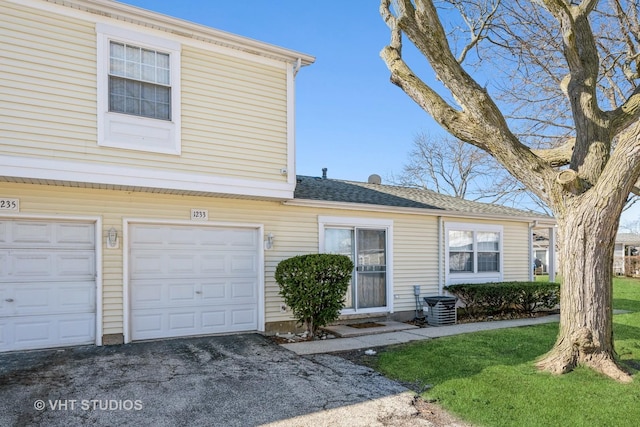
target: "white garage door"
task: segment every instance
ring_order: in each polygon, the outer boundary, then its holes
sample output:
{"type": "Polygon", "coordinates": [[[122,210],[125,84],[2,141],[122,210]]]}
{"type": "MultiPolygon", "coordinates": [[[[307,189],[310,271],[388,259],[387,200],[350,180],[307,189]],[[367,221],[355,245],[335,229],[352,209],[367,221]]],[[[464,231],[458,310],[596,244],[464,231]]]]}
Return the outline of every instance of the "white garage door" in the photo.
{"type": "Polygon", "coordinates": [[[96,324],[96,292],[95,235],[94,224],[89,223],[15,220],[0,220],[0,351],[20,350],[95,343],[96,324]]]}
{"type": "Polygon", "coordinates": [[[130,240],[129,269],[131,339],[135,340],[256,330],[258,325],[259,247],[259,235],[256,229],[148,224],[133,224],[129,230],[130,240]]]}

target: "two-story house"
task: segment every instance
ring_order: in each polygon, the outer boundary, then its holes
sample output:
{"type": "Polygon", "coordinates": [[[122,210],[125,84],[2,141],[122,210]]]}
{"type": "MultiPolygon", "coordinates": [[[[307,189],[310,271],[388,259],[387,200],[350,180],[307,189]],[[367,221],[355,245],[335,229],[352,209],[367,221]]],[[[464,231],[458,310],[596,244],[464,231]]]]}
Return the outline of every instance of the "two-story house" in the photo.
{"type": "Polygon", "coordinates": [[[357,265],[343,314],[347,316],[400,315],[415,310],[414,285],[421,285],[422,295],[439,294],[445,284],[462,281],[527,280],[531,273],[531,223],[550,219],[502,207],[461,201],[425,191],[368,183],[357,183],[295,176],[295,74],[314,62],[314,57],[108,0],[3,0],[0,9],[0,351],[7,351],[94,343],[98,345],[169,337],[249,331],[271,332],[291,330],[293,318],[281,299],[272,274],[279,261],[294,255],[324,251],[351,254],[357,265]]]}

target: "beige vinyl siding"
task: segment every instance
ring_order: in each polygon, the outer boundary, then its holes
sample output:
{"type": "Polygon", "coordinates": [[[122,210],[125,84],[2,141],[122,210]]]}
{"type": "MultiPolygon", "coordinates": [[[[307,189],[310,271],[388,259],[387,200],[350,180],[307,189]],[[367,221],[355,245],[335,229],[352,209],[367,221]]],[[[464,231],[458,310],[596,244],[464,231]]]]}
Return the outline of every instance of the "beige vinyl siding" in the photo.
{"type": "MultiPolygon", "coordinates": [[[[102,238],[112,226],[122,235],[123,218],[130,218],[154,220],[189,221],[191,208],[207,209],[210,223],[237,223],[263,225],[265,234],[272,233],[274,237],[274,249],[265,251],[265,322],[291,321],[290,312],[280,313],[281,300],[278,286],[273,277],[276,266],[282,260],[299,254],[316,253],[319,247],[318,216],[380,219],[393,221],[393,295],[399,295],[393,301],[395,312],[415,310],[414,285],[421,284],[421,296],[438,295],[438,223],[436,217],[415,214],[383,213],[291,206],[277,202],[170,195],[136,192],[25,184],[0,182],[0,196],[20,199],[20,213],[16,216],[37,214],[53,217],[66,216],[89,216],[102,218],[102,238]]],[[[103,297],[103,334],[118,334],[123,332],[123,250],[122,240],[119,249],[102,249],[103,297]]],[[[528,223],[500,221],[504,231],[504,280],[528,280],[528,223]]],[[[478,223],[499,223],[448,217],[447,221],[478,223]]]]}
{"type": "Polygon", "coordinates": [[[414,215],[404,215],[394,218],[394,226],[393,230],[394,238],[394,288],[392,298],[397,294],[398,298],[394,298],[394,312],[415,310],[414,285],[421,285],[421,297],[432,295],[438,295],[438,268],[437,217],[414,215]]]}
{"type": "Polygon", "coordinates": [[[183,144],[182,158],[197,162],[204,161],[208,167],[224,171],[228,174],[238,173],[238,164],[243,164],[241,177],[262,178],[265,172],[279,173],[280,169],[287,166],[287,146],[286,75],[284,70],[185,46],[182,53],[183,140],[191,142],[187,145],[183,144]]]}
{"type": "MultiPolygon", "coordinates": [[[[2,2],[0,6],[0,36],[3,41],[0,53],[0,101],[2,134],[0,138],[3,154],[40,158],[55,158],[76,161],[210,175],[222,177],[261,180],[285,183],[287,178],[279,170],[288,167],[287,102],[287,74],[285,65],[244,59],[198,48],[187,39],[177,39],[182,43],[182,156],[176,156],[97,146],[97,73],[95,23],[2,2]]],[[[168,34],[166,38],[177,38],[168,34]]]]}
{"type": "Polygon", "coordinates": [[[0,15],[0,37],[2,41],[0,67],[0,108],[3,112],[0,119],[3,131],[1,143],[4,154],[45,156],[53,150],[63,157],[65,152],[76,150],[90,140],[96,141],[95,104],[96,100],[95,59],[95,32],[92,24],[21,7],[3,2],[0,15]]]}
{"type": "Polygon", "coordinates": [[[532,267],[532,263],[529,257],[529,225],[526,223],[504,222],[503,258],[504,262],[504,272],[503,281],[529,281],[529,271],[532,267]]]}

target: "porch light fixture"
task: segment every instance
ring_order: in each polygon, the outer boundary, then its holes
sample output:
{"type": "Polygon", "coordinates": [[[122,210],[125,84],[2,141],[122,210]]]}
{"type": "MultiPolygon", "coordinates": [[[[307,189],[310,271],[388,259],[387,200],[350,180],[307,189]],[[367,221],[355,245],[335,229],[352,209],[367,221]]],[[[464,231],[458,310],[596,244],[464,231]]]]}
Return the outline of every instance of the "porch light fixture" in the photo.
{"type": "Polygon", "coordinates": [[[266,236],[266,239],[264,243],[264,248],[267,250],[269,250],[273,248],[273,241],[274,237],[272,233],[268,233],[266,236]]]}
{"type": "Polygon", "coordinates": [[[107,235],[107,248],[109,248],[114,249],[118,247],[118,234],[117,230],[113,227],[112,227],[108,230],[107,235]]]}

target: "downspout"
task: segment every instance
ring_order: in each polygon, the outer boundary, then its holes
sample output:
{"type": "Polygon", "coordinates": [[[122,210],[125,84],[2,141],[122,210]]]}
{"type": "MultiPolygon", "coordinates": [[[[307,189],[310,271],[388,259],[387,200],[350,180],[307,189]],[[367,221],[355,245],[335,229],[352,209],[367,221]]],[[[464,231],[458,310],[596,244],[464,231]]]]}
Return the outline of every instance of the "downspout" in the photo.
{"type": "Polygon", "coordinates": [[[535,221],[529,224],[529,262],[528,264],[529,268],[529,281],[534,281],[534,262],[533,231],[538,225],[538,221],[535,221]]]}
{"type": "Polygon", "coordinates": [[[444,280],[443,275],[444,275],[443,266],[443,253],[444,249],[443,234],[442,227],[443,229],[443,221],[441,216],[437,216],[437,224],[438,230],[437,234],[438,242],[438,254],[437,258],[438,266],[437,270],[438,272],[438,295],[443,295],[444,280]]]}
{"type": "Polygon", "coordinates": [[[295,63],[293,70],[293,77],[295,78],[302,65],[301,62],[301,58],[298,58],[295,63]]]}

